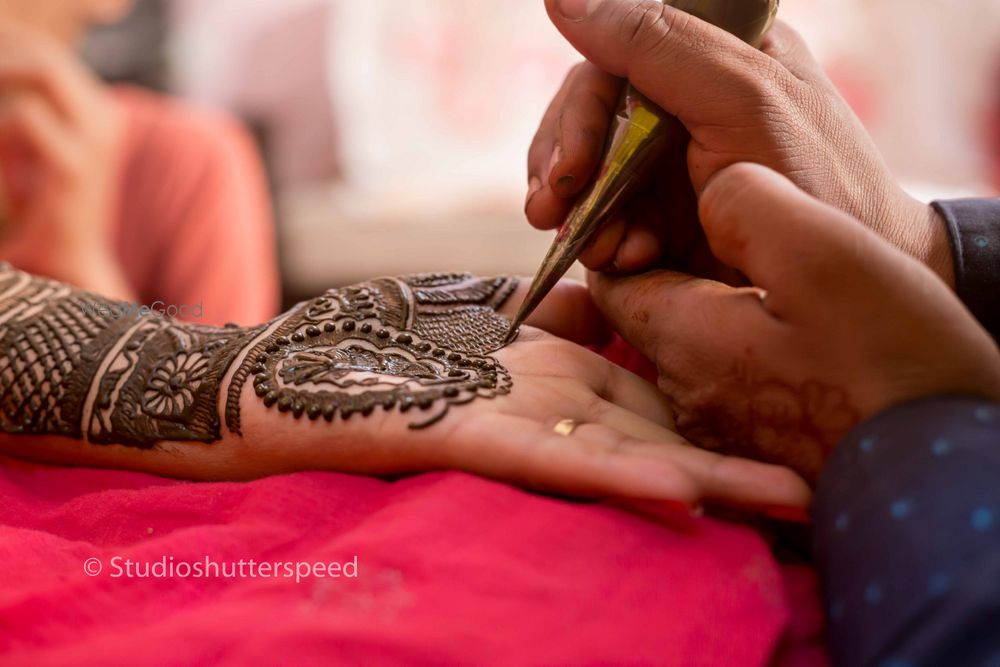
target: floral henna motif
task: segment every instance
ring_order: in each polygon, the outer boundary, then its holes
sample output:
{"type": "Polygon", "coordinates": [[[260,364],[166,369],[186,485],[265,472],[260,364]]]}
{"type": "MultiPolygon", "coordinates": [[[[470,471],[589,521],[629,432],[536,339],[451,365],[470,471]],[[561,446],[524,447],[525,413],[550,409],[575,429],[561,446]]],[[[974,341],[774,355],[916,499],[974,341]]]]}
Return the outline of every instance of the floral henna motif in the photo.
{"type": "Polygon", "coordinates": [[[147,383],[143,398],[143,407],[146,412],[162,416],[179,416],[194,403],[194,394],[209,373],[210,367],[208,358],[204,352],[182,352],[175,357],[166,359],[153,373],[147,383]]]}
{"type": "Polygon", "coordinates": [[[695,444],[718,451],[745,453],[747,447],[752,447],[755,457],[762,460],[785,463],[810,477],[817,475],[828,452],[860,418],[859,412],[852,405],[848,394],[844,389],[812,380],[794,384],[773,378],[761,378],[742,363],[734,371],[729,381],[711,391],[711,396],[724,398],[719,400],[700,397],[677,405],[675,417],[679,432],[695,444]]]}
{"type": "Polygon", "coordinates": [[[87,439],[92,443],[151,447],[161,440],[212,442],[220,437],[221,422],[217,406],[221,380],[233,358],[259,333],[259,329],[201,327],[179,324],[156,314],[138,314],[117,303],[0,265],[0,431],[22,434],[48,434],[87,439]]]}

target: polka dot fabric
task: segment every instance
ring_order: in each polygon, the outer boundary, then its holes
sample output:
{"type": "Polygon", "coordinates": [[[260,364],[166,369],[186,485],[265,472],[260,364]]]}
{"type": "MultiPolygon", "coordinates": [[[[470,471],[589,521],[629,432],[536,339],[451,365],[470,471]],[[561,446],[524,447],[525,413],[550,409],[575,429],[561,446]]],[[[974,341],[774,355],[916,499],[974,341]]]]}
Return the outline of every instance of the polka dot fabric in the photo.
{"type": "Polygon", "coordinates": [[[854,430],[834,453],[818,486],[814,511],[814,552],[824,578],[831,650],[836,665],[1000,665],[1000,406],[966,398],[936,398],[892,409],[854,430]]]}

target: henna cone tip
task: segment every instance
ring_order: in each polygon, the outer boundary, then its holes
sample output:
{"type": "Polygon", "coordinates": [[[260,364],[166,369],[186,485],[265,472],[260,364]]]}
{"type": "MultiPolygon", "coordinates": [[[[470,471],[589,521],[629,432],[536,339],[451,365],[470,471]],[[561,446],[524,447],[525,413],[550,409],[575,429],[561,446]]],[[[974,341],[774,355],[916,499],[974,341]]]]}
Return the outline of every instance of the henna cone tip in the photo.
{"type": "Polygon", "coordinates": [[[520,329],[521,322],[517,319],[513,320],[503,340],[503,347],[512,344],[517,337],[520,329]]]}

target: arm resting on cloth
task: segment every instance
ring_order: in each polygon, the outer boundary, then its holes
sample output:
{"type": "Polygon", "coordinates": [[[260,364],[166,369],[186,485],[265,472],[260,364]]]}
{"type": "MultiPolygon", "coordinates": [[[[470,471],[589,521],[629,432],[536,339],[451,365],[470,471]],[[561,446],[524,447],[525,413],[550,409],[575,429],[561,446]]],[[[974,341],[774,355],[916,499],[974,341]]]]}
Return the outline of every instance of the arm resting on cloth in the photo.
{"type": "MultiPolygon", "coordinates": [[[[799,478],[786,469],[724,457],[692,448],[671,431],[670,409],[655,388],[584,348],[529,328],[516,343],[500,350],[508,322],[497,310],[517,301],[519,281],[512,277],[477,278],[464,274],[434,274],[378,279],[328,292],[256,327],[209,327],[181,323],[5,267],[0,268],[0,452],[49,462],[127,468],[192,479],[239,479],[309,468],[379,475],[439,469],[458,469],[546,490],[582,496],[663,499],[695,504],[707,498],[749,506],[805,506],[809,493],[799,478]],[[568,418],[584,425],[565,436],[553,431],[553,425],[568,418]]],[[[547,317],[579,326],[566,312],[586,288],[567,284],[534,322],[544,325],[547,317]]]]}

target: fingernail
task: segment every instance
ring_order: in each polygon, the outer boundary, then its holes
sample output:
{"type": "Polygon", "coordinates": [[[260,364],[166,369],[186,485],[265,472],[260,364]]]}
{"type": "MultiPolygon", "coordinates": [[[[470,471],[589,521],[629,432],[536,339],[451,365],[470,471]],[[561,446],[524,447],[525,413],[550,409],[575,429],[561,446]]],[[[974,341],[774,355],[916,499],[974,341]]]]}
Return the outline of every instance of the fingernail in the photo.
{"type": "Polygon", "coordinates": [[[627,236],[617,249],[613,263],[615,270],[619,272],[621,271],[622,267],[627,265],[627,251],[626,246],[629,240],[627,236]]]}
{"type": "Polygon", "coordinates": [[[552,171],[561,160],[563,155],[561,146],[557,144],[554,148],[552,153],[548,167],[548,172],[547,179],[549,175],[550,177],[552,171]]]}
{"type": "Polygon", "coordinates": [[[541,180],[539,178],[532,176],[529,181],[529,186],[527,196],[525,202],[525,209],[526,211],[535,195],[541,190],[542,186],[541,180]]]}
{"type": "Polygon", "coordinates": [[[562,195],[567,195],[572,194],[575,177],[567,175],[560,178],[557,182],[557,188],[562,195]]]}
{"type": "Polygon", "coordinates": [[[568,20],[575,21],[580,21],[584,19],[594,11],[602,0],[557,0],[556,9],[562,17],[568,20]]]}

